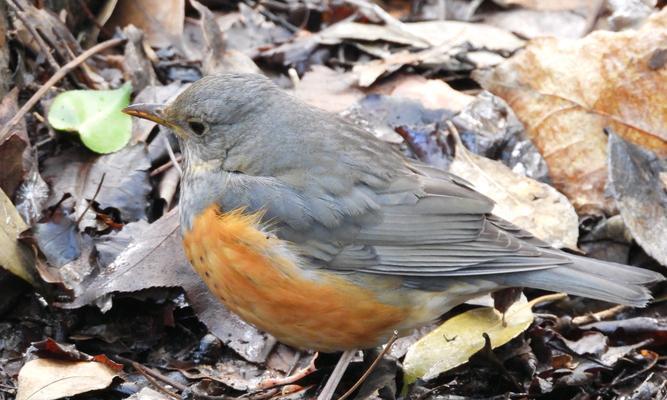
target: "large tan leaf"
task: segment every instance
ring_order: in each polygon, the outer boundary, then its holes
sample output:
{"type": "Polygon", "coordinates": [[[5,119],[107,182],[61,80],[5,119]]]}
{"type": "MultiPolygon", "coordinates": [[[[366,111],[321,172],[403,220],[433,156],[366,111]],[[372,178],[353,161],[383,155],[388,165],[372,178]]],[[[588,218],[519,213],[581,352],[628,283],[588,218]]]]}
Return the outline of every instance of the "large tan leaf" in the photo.
{"type": "Polygon", "coordinates": [[[652,16],[640,29],[621,32],[595,32],[579,40],[543,38],[530,41],[525,49],[491,71],[477,73],[476,77],[484,87],[506,100],[526,127],[527,132],[548,163],[554,186],[568,196],[579,212],[611,212],[614,208],[613,201],[604,194],[607,158],[606,139],[603,128],[610,127],[625,139],[663,155],[667,154],[667,85],[667,69],[664,64],[664,48],[667,41],[667,9],[652,16]]]}
{"type": "Polygon", "coordinates": [[[19,373],[18,382],[17,400],[54,400],[108,387],[117,373],[110,367],[102,363],[94,361],[78,361],[47,359],[35,359],[25,364],[19,373]]]}

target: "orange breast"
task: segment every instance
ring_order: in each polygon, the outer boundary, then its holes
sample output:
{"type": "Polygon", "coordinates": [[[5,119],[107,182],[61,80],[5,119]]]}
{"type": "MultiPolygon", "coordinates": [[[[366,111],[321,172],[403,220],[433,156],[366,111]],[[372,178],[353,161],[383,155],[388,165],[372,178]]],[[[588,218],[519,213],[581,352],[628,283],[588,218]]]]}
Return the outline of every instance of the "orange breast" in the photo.
{"type": "Polygon", "coordinates": [[[309,269],[300,266],[297,258],[289,250],[290,244],[265,233],[261,228],[258,214],[247,215],[239,210],[221,214],[215,206],[210,206],[193,221],[192,229],[183,236],[185,251],[191,263],[204,280],[212,292],[230,309],[246,321],[272,334],[281,342],[298,347],[324,351],[334,351],[373,347],[386,341],[394,329],[400,326],[410,313],[407,309],[384,303],[379,300],[375,292],[360,284],[354,282],[352,278],[321,269],[309,269]]]}

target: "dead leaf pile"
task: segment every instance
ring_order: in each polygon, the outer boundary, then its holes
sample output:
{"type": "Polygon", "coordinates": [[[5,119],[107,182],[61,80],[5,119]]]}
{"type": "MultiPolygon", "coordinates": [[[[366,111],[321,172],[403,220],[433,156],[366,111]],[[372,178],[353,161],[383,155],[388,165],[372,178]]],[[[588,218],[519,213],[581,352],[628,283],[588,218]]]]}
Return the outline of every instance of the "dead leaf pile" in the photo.
{"type": "MultiPolygon", "coordinates": [[[[281,0],[232,2],[182,0],[46,1],[8,0],[0,9],[0,317],[0,397],[32,400],[83,397],[148,399],[201,398],[313,398],[328,379],[339,356],[298,351],[251,327],[223,307],[189,266],[182,249],[178,223],[181,151],[178,140],[169,130],[144,120],[115,119],[126,102],[167,103],[198,78],[210,74],[247,72],[264,74],[305,103],[340,114],[396,147],[407,156],[461,176],[495,202],[494,214],[553,246],[609,260],[663,271],[667,263],[667,115],[665,111],[667,15],[663,2],[616,0],[603,2],[507,0],[380,2],[346,0],[338,2],[281,0]],[[283,377],[302,367],[315,371],[308,376],[282,389],[265,389],[263,380],[283,377]]],[[[399,340],[354,394],[357,399],[436,398],[660,398],[666,396],[667,309],[658,287],[656,303],[643,310],[614,307],[594,301],[530,291],[515,304],[521,290],[510,288],[453,309],[439,320],[399,340]]],[[[353,358],[336,393],[337,398],[365,373],[378,352],[366,349],[353,358]]]]}

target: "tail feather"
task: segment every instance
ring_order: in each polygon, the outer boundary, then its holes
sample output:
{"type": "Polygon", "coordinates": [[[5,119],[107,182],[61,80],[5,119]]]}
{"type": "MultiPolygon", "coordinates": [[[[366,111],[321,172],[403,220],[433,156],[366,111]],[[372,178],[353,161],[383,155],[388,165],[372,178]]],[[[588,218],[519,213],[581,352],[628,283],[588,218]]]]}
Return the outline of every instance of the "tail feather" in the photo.
{"type": "MultiPolygon", "coordinates": [[[[646,286],[665,279],[664,275],[649,270],[567,254],[573,263],[561,265],[549,269],[511,274],[504,274],[496,276],[503,282],[499,282],[508,286],[522,286],[567,293],[600,300],[632,306],[643,307],[652,299],[651,293],[646,286]]],[[[553,250],[541,249],[549,252],[553,250]]]]}

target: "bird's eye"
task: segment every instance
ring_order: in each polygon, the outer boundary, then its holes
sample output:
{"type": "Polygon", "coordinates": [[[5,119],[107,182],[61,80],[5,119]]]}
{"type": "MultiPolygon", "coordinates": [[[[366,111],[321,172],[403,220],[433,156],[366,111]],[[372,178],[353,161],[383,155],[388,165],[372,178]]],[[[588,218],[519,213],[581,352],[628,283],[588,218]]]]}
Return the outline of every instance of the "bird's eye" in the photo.
{"type": "Polygon", "coordinates": [[[198,136],[200,136],[204,134],[206,130],[206,126],[201,122],[199,121],[193,120],[188,122],[189,127],[192,132],[198,136]]]}

